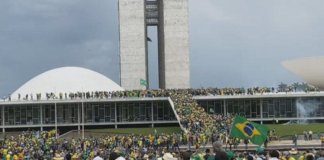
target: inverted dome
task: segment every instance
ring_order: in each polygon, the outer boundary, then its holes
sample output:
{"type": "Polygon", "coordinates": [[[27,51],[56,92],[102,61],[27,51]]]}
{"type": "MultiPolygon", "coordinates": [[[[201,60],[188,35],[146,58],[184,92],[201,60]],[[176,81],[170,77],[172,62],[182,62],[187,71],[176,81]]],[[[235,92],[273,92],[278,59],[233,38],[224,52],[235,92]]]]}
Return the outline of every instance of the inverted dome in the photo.
{"type": "Polygon", "coordinates": [[[103,91],[123,91],[124,89],[114,82],[105,76],[101,74],[91,70],[83,68],[77,67],[61,67],[63,68],[58,68],[50,70],[39,75],[33,78],[23,85],[17,90],[12,94],[12,99],[17,99],[19,92],[23,98],[27,93],[30,98],[31,92],[36,100],[36,93],[41,93],[43,99],[47,93],[53,92],[58,96],[61,92],[64,94],[74,93],[84,91],[82,92],[103,91]]]}
{"type": "Polygon", "coordinates": [[[311,57],[313,58],[308,58],[296,59],[282,62],[282,65],[289,70],[302,79],[308,83],[312,85],[320,88],[324,88],[324,57],[311,57]]]}

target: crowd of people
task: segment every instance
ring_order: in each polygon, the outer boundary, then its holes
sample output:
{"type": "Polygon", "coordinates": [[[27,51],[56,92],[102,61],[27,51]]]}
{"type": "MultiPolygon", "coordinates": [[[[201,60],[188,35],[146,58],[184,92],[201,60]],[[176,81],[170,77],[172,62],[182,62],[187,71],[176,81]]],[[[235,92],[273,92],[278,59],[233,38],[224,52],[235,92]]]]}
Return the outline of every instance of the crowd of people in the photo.
{"type": "MultiPolygon", "coordinates": [[[[247,89],[243,88],[217,88],[195,89],[170,89],[148,90],[144,90],[122,91],[114,91],[110,92],[106,91],[93,91],[69,93],[65,93],[61,92],[57,95],[53,92],[49,92],[44,95],[41,93],[33,93],[22,95],[19,92],[18,95],[17,100],[35,100],[48,99],[46,100],[55,99],[65,100],[70,99],[98,99],[117,98],[138,97],[142,98],[143,97],[166,97],[170,96],[170,93],[175,92],[187,92],[194,96],[210,96],[233,95],[251,95],[267,93],[275,93],[276,91],[274,87],[271,88],[267,87],[260,88],[262,87],[247,88],[247,89]]],[[[7,98],[3,95],[3,100],[11,101],[11,94],[9,94],[7,98]]]]}
{"type": "Polygon", "coordinates": [[[105,159],[110,160],[123,160],[127,159],[132,160],[203,160],[324,160],[324,152],[320,151],[318,152],[314,149],[301,152],[294,148],[281,152],[274,150],[266,152],[261,147],[252,152],[246,152],[233,151],[223,148],[224,144],[220,139],[212,143],[212,150],[198,147],[193,153],[191,150],[180,150],[179,146],[186,144],[190,141],[198,143],[200,136],[191,136],[187,133],[179,133],[165,134],[156,132],[149,135],[126,135],[122,134],[108,135],[104,135],[100,137],[96,137],[90,136],[83,139],[63,139],[57,138],[56,131],[51,131],[30,131],[24,132],[16,137],[13,136],[7,137],[0,143],[0,158],[6,160],[64,160],[101,160],[105,159]]]}
{"type": "MultiPolygon", "coordinates": [[[[205,111],[197,102],[193,97],[199,95],[228,95],[245,94],[244,89],[202,89],[198,90],[188,89],[176,89],[178,90],[135,91],[131,91],[132,95],[128,91],[114,92],[90,92],[70,94],[70,98],[118,98],[135,96],[142,97],[170,97],[174,104],[174,108],[176,112],[183,130],[182,133],[165,134],[156,132],[149,135],[104,135],[101,137],[88,137],[84,139],[73,139],[69,140],[57,138],[57,131],[31,131],[25,132],[17,137],[13,137],[5,138],[1,145],[0,155],[6,160],[31,159],[52,159],[57,160],[68,159],[96,160],[107,159],[117,160],[128,159],[146,159],[153,160],[162,159],[166,160],[185,159],[205,159],[209,160],[214,159],[222,160],[243,159],[247,160],[282,159],[292,160],[292,153],[287,151],[281,153],[276,151],[252,153],[237,153],[231,152],[233,146],[235,148],[243,142],[248,150],[249,139],[241,140],[234,137],[229,137],[230,130],[234,121],[235,115],[231,114],[214,114],[213,111],[205,111]],[[190,151],[193,147],[196,152],[181,152],[179,147],[182,145],[187,145],[190,151]],[[217,155],[212,155],[211,151],[205,148],[209,144],[213,144],[214,152],[217,155]],[[224,152],[222,146],[229,147],[230,152],[224,152]]],[[[250,94],[267,92],[271,90],[263,89],[248,89],[246,93],[250,94]]],[[[276,134],[275,129],[269,132],[270,139],[266,141],[265,146],[276,134]]],[[[67,99],[67,94],[59,93],[59,99],[67,99]]],[[[304,159],[310,159],[311,155],[310,152],[304,154],[304,159]]],[[[52,93],[45,95],[48,97],[57,97],[52,93]]],[[[313,158],[322,156],[312,153],[313,158]]],[[[42,98],[39,93],[36,98],[42,98]]],[[[297,145],[297,140],[293,142],[297,145]]]]}
{"type": "Polygon", "coordinates": [[[185,90],[180,90],[173,92],[170,96],[174,103],[174,108],[179,118],[180,123],[187,133],[198,136],[198,135],[202,135],[206,136],[206,139],[209,140],[216,141],[216,139],[220,138],[227,142],[226,138],[228,134],[234,119],[234,115],[228,114],[229,115],[213,114],[209,114],[209,111],[205,111],[202,107],[198,105],[197,100],[193,99],[193,95],[189,93],[185,90]]]}

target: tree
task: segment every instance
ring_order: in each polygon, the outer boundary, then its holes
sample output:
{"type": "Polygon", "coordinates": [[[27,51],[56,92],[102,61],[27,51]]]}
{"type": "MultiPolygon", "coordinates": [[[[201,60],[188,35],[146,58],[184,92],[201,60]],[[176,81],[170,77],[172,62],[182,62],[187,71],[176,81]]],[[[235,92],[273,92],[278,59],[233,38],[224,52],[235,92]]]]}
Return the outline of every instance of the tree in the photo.
{"type": "Polygon", "coordinates": [[[278,86],[278,88],[281,92],[285,91],[285,90],[288,86],[288,85],[281,82],[278,86]]]}
{"type": "Polygon", "coordinates": [[[299,82],[295,82],[297,83],[293,83],[292,86],[294,89],[296,93],[297,88],[298,90],[300,86],[299,82]]]}
{"type": "Polygon", "coordinates": [[[305,90],[307,88],[308,89],[309,88],[309,84],[307,83],[301,82],[303,83],[299,86],[303,89],[301,90],[305,90]]]}

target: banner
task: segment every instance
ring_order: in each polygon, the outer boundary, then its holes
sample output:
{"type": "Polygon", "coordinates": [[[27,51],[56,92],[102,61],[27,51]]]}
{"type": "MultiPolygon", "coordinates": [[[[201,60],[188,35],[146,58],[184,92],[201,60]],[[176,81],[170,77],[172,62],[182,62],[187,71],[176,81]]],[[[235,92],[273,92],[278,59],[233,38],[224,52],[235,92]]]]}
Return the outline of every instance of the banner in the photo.
{"type": "Polygon", "coordinates": [[[236,116],[234,121],[230,135],[231,139],[232,138],[249,139],[252,143],[260,146],[266,141],[269,129],[267,126],[265,126],[248,121],[244,118],[240,116],[236,116]]]}

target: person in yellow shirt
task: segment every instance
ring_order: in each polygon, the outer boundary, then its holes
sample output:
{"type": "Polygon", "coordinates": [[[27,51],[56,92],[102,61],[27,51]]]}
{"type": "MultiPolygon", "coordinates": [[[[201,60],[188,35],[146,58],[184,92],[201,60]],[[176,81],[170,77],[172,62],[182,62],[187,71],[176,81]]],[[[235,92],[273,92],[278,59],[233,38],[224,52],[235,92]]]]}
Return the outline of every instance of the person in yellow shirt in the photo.
{"type": "Polygon", "coordinates": [[[13,160],[18,160],[18,157],[16,153],[15,153],[13,157],[13,160]]]}
{"type": "Polygon", "coordinates": [[[6,156],[6,159],[9,160],[11,159],[11,156],[12,152],[10,150],[6,156]]]}
{"type": "Polygon", "coordinates": [[[3,151],[2,151],[4,156],[6,156],[8,151],[7,149],[3,149],[3,151]]]}
{"type": "Polygon", "coordinates": [[[134,151],[131,151],[131,153],[130,157],[132,158],[136,158],[136,155],[134,151]]]}
{"type": "Polygon", "coordinates": [[[78,157],[77,153],[75,153],[72,157],[72,159],[77,159],[78,157]]]}
{"type": "Polygon", "coordinates": [[[321,147],[324,147],[324,135],[322,135],[320,139],[321,139],[321,147]]]}
{"type": "Polygon", "coordinates": [[[304,160],[305,153],[304,153],[297,159],[300,160],[304,160]]]}
{"type": "Polygon", "coordinates": [[[295,160],[295,158],[291,157],[289,151],[284,151],[282,156],[282,160],[295,160]]]}
{"type": "Polygon", "coordinates": [[[93,160],[94,156],[94,151],[91,151],[90,154],[90,156],[93,160]]]}
{"type": "Polygon", "coordinates": [[[108,147],[108,141],[106,137],[104,140],[104,143],[105,147],[108,147]]]}
{"type": "Polygon", "coordinates": [[[22,160],[24,159],[24,152],[20,152],[22,153],[19,153],[19,159],[22,160]]]}
{"type": "Polygon", "coordinates": [[[142,148],[142,141],[140,139],[138,142],[139,147],[142,148]]]}

